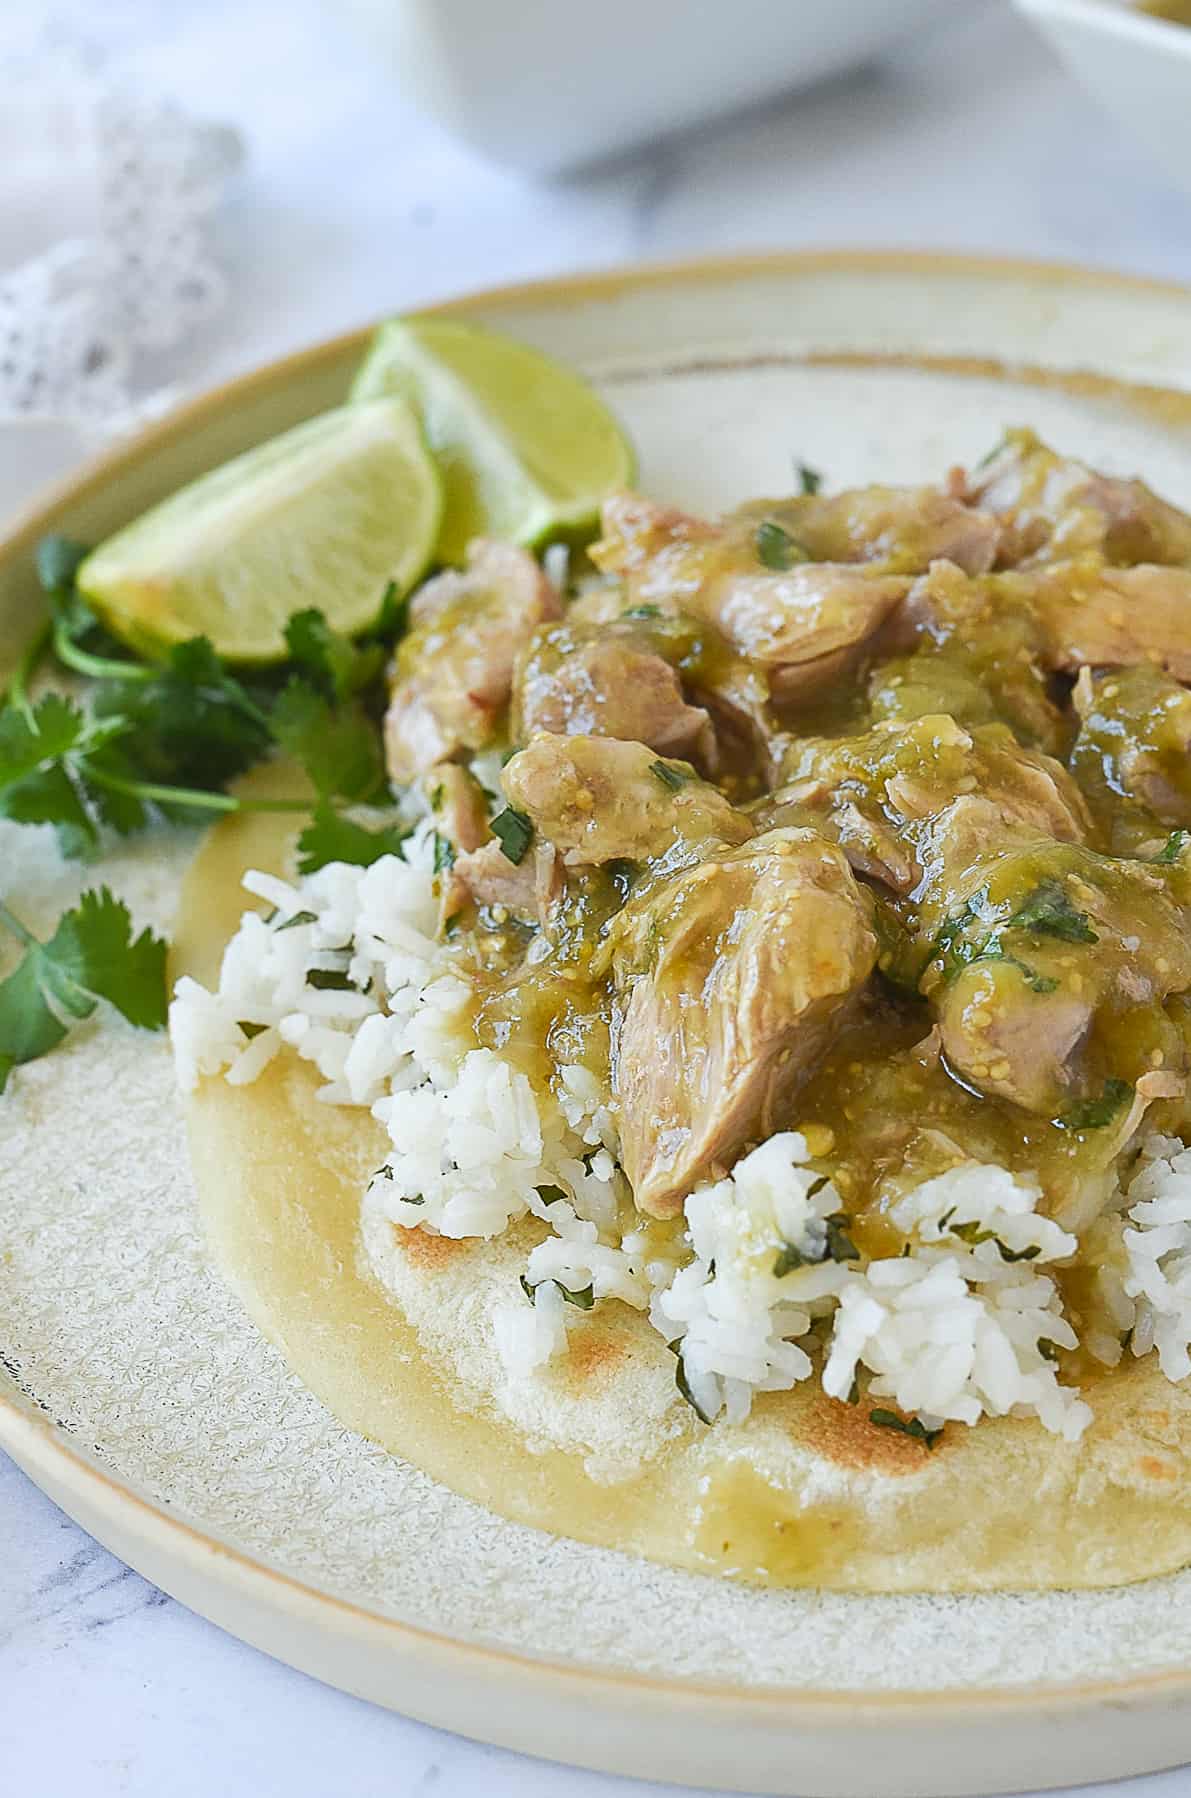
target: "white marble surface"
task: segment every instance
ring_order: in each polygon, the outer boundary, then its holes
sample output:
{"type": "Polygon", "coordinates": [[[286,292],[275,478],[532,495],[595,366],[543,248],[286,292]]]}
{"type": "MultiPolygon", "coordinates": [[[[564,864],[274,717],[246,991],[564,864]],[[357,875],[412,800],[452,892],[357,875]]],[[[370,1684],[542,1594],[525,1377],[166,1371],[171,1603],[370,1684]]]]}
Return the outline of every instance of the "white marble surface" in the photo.
{"type": "MultiPolygon", "coordinates": [[[[928,43],[858,76],[595,174],[540,188],[484,165],[411,116],[377,56],[314,0],[176,0],[169,6],[115,2],[109,13],[124,54],[193,108],[232,119],[247,135],[250,157],[220,229],[234,303],[168,376],[198,387],[290,348],[392,310],[477,285],[602,264],[764,246],[895,243],[1066,258],[1191,279],[1191,199],[1174,191],[1083,97],[1005,5],[957,0],[928,43]]],[[[54,1798],[323,1798],[323,1794],[562,1795],[567,1798],[662,1790],[541,1765],[429,1730],[322,1687],[228,1638],[151,1587],[92,1542],[0,1456],[0,1791],[54,1798]]],[[[1127,1787],[1138,1798],[1191,1794],[1191,1773],[1175,1771],[1127,1787]]]]}

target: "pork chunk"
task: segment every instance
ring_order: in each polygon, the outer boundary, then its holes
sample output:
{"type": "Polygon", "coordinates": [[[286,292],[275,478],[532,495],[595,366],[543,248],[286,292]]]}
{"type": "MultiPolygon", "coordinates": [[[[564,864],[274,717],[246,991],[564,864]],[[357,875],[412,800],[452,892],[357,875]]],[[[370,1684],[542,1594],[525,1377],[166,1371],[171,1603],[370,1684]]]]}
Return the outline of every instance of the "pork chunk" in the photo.
{"type": "Polygon", "coordinates": [[[442,763],[433,768],[425,778],[424,789],[439,831],[458,852],[469,852],[479,848],[489,836],[487,800],[483,789],[470,771],[455,763],[442,763]]]}
{"type": "Polygon", "coordinates": [[[1167,997],[1191,987],[1191,945],[1183,909],[1154,865],[1100,855],[1085,847],[1032,836],[1027,826],[1007,830],[984,799],[960,799],[936,818],[920,851],[925,870],[919,919],[927,960],[920,985],[935,1012],[947,1065],[971,1088],[1045,1117],[1059,1117],[1078,1101],[1098,1098],[1112,1079],[1133,1086],[1155,1069],[1182,1065],[1183,1049],[1161,1009],[1167,997]],[[1137,1013],[1138,1027],[1122,1034],[1112,1023],[1127,1013],[1137,1013]]]}
{"type": "Polygon", "coordinates": [[[604,539],[591,551],[601,568],[624,575],[629,596],[637,604],[682,609],[714,625],[737,654],[766,674],[772,701],[779,708],[799,703],[846,671],[900,604],[909,590],[908,580],[844,562],[810,561],[792,533],[775,518],[740,514],[716,526],[632,496],[620,496],[604,506],[604,539]]]}
{"type": "Polygon", "coordinates": [[[1032,578],[1030,600],[1038,617],[1051,667],[1074,674],[1084,665],[1107,668],[1151,663],[1183,683],[1191,682],[1191,569],[1144,564],[1126,568],[1110,567],[1093,555],[1041,570],[1032,578]]]}
{"type": "Polygon", "coordinates": [[[1091,826],[1086,804],[1066,768],[1045,754],[1022,749],[1003,725],[986,725],[967,730],[945,714],[918,718],[909,723],[882,723],[863,736],[805,740],[791,748],[784,784],[754,810],[759,824],[810,823],[840,844],[855,869],[908,893],[922,877],[918,846],[934,819],[951,805],[957,793],[978,794],[998,841],[1011,826],[1070,842],[1084,842],[1091,826]]]}
{"type": "Polygon", "coordinates": [[[557,849],[566,866],[598,865],[616,859],[656,859],[682,843],[697,844],[712,840],[738,844],[753,834],[753,826],[716,788],[698,778],[688,764],[662,760],[647,745],[596,736],[542,734],[508,762],[501,777],[510,805],[530,818],[537,834],[557,849]]]}
{"type": "Polygon", "coordinates": [[[1191,517],[1159,497],[1141,481],[1100,475],[1076,459],[1056,455],[1030,429],[1009,430],[995,454],[966,479],[966,498],[996,517],[1000,525],[1000,566],[1011,567],[1036,558],[1063,559],[1089,550],[1101,552],[1110,563],[1150,562],[1191,566],[1191,517]]]}
{"type": "Polygon", "coordinates": [[[613,967],[621,1018],[614,1046],[614,1079],[621,1117],[623,1163],[639,1209],[658,1218],[674,1215],[698,1180],[719,1177],[746,1142],[780,1127],[784,1106],[810,1072],[858,998],[875,965],[877,947],[868,905],[839,850],[809,831],[776,831],[703,861],[622,910],[613,926],[613,967]]]}
{"type": "Polygon", "coordinates": [[[495,737],[510,695],[516,656],[539,624],[560,614],[557,592],[529,553],[507,544],[479,540],[470,546],[467,568],[438,575],[413,595],[409,630],[399,646],[390,677],[390,702],[385,721],[386,758],[392,779],[404,783],[467,750],[481,749],[495,737]]]}
{"type": "Polygon", "coordinates": [[[657,650],[630,630],[621,632],[611,623],[600,634],[565,624],[539,631],[519,661],[514,686],[511,735],[520,743],[538,733],[600,735],[644,743],[660,754],[685,759],[712,773],[716,766],[716,739],[707,710],[686,703],[677,671],[657,650]]]}
{"type": "Polygon", "coordinates": [[[558,893],[560,872],[556,855],[549,845],[539,844],[518,863],[511,862],[499,840],[491,839],[472,851],[457,857],[444,885],[441,912],[444,921],[454,916],[468,900],[486,908],[499,908],[526,923],[543,923],[558,893]]]}
{"type": "Polygon", "coordinates": [[[1085,789],[1106,811],[1121,812],[1120,800],[1127,795],[1160,823],[1186,828],[1191,826],[1191,692],[1150,664],[1093,673],[1091,669],[1083,669],[1072,696],[1082,724],[1071,755],[1071,767],[1085,789]]]}

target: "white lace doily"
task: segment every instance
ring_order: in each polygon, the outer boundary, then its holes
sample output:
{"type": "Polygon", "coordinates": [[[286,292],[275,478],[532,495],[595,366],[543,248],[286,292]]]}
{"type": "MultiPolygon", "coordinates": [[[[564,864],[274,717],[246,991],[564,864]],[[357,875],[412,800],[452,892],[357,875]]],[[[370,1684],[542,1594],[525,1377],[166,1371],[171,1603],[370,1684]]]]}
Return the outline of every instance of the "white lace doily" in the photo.
{"type": "Polygon", "coordinates": [[[0,111],[0,507],[10,506],[42,476],[47,442],[59,464],[169,403],[175,394],[156,385],[168,363],[159,353],[179,348],[222,304],[225,285],[212,248],[212,217],[241,153],[240,140],[232,130],[191,119],[161,97],[125,86],[86,45],[49,42],[16,51],[0,31],[0,75],[6,96],[0,111]]]}

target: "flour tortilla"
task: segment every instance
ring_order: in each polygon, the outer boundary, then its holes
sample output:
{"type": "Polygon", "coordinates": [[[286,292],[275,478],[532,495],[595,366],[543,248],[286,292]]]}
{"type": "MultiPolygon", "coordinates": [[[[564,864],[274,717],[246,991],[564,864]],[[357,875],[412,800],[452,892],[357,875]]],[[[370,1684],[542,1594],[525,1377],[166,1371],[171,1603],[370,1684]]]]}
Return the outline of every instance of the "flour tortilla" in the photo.
{"type": "MultiPolygon", "coordinates": [[[[948,1592],[1107,1586],[1171,1571],[1191,1561],[1191,1390],[1168,1383],[1150,1357],[1084,1383],[1095,1420],[1078,1444],[1058,1440],[1033,1419],[984,1420],[975,1428],[951,1424],[935,1449],[868,1421],[868,1408],[828,1400],[813,1379],[791,1393],[761,1395],[745,1425],[702,1425],[674,1388],[674,1359],[643,1316],[612,1300],[575,1320],[567,1354],[528,1381],[509,1382],[496,1351],[491,1315],[515,1287],[537,1225],[524,1223],[497,1240],[457,1242],[384,1224],[365,1246],[360,1227],[360,1193],[387,1150],[387,1136],[367,1112],[316,1102],[317,1073],[289,1056],[245,1088],[209,1078],[187,1104],[189,1136],[202,1217],[216,1261],[260,1328],[340,1421],[505,1518],[673,1565],[764,1583],[868,1592],[948,1592]]],[[[292,821],[245,815],[216,826],[188,872],[175,937],[175,970],[215,984],[221,952],[245,905],[239,877],[248,866],[291,873],[292,821]]]]}

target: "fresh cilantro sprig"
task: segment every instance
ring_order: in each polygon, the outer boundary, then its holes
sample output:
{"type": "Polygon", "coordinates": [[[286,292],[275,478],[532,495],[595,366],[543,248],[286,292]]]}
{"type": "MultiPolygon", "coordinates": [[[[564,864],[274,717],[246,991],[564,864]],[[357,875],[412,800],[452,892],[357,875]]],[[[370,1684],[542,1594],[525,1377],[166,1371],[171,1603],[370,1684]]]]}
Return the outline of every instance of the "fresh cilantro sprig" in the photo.
{"type": "MultiPolygon", "coordinates": [[[[137,720],[120,713],[85,713],[76,703],[60,694],[48,693],[25,712],[11,705],[0,710],[0,815],[20,823],[49,823],[55,827],[63,853],[71,857],[86,856],[98,846],[101,823],[124,833],[141,827],[147,820],[149,806],[175,811],[200,810],[231,811],[247,803],[258,809],[309,810],[308,801],[256,800],[247,802],[217,790],[182,787],[145,778],[144,741],[138,742],[137,720]]],[[[163,719],[161,731],[165,738],[179,728],[176,719],[163,719]]]]}
{"type": "Polygon", "coordinates": [[[98,843],[98,821],[105,816],[106,780],[113,772],[112,746],[124,728],[121,720],[88,718],[71,700],[51,692],[29,707],[10,705],[0,711],[0,815],[19,823],[50,823],[55,827],[63,853],[74,858],[89,853],[98,843]]]}
{"type": "Polygon", "coordinates": [[[383,642],[356,643],[331,628],[320,610],[308,609],[290,616],[286,626],[285,638],[291,662],[310,684],[329,701],[342,701],[363,691],[376,680],[382,670],[387,653],[383,642]]]}
{"type": "MultiPolygon", "coordinates": [[[[399,848],[407,832],[400,827],[366,828],[341,812],[341,806],[387,799],[380,734],[381,676],[389,645],[404,627],[405,604],[391,587],[371,639],[358,644],[334,631],[318,610],[301,611],[288,621],[286,669],[243,676],[230,670],[204,637],[174,645],[156,661],[144,661],[115,639],[79,593],[74,580],[87,549],[66,537],[44,538],[35,558],[51,616],[23,653],[0,700],[0,816],[14,822],[53,825],[65,855],[84,858],[98,850],[105,829],[128,834],[162,816],[180,820],[240,811],[295,812],[309,817],[298,843],[300,870],[307,874],[335,859],[366,865],[399,848]],[[227,792],[228,783],[277,750],[301,765],[313,791],[309,797],[269,798],[227,792]],[[90,681],[85,704],[52,690],[33,699],[32,679],[49,652],[64,667],[90,681]]],[[[22,958],[0,984],[0,1092],[13,1066],[44,1055],[62,1041],[73,1021],[89,1016],[104,999],[136,1024],[158,1029],[166,1018],[165,943],[146,931],[134,939],[127,909],[105,889],[86,893],[42,943],[13,912],[0,904],[0,928],[22,944],[22,958]]]]}
{"type": "Polygon", "coordinates": [[[361,706],[353,702],[337,706],[300,677],[293,677],[275,700],[268,722],[275,743],[304,767],[321,799],[342,798],[350,802],[381,802],[388,792],[378,730],[361,706]]]}
{"type": "Polygon", "coordinates": [[[72,1023],[90,1016],[101,999],[110,1003],[134,1025],[159,1030],[166,1023],[166,943],[147,928],[134,938],[129,909],[106,888],[84,892],[77,905],[61,915],[52,938],[42,943],[6,905],[0,903],[0,925],[21,944],[24,951],[15,969],[0,982],[0,1093],[14,1067],[38,1058],[62,1043],[72,1023]]]}
{"type": "MultiPolygon", "coordinates": [[[[50,605],[53,622],[26,651],[0,712],[0,814],[16,821],[54,824],[64,853],[80,857],[96,850],[102,825],[124,833],[142,828],[158,813],[177,820],[229,811],[311,811],[314,804],[381,802],[387,795],[379,731],[379,677],[388,650],[379,639],[357,644],[333,630],[317,610],[292,616],[286,633],[291,665],[281,678],[264,674],[246,682],[230,671],[204,637],[174,645],[156,664],[133,660],[74,589],[75,574],[87,550],[68,538],[45,538],[37,551],[38,572],[50,605]],[[316,799],[264,799],[227,793],[228,783],[277,749],[303,767],[316,799]],[[87,710],[54,694],[33,703],[28,692],[33,672],[48,647],[66,667],[93,680],[87,710]]],[[[403,609],[391,590],[381,616],[385,631],[400,629],[403,609]]],[[[344,847],[364,848],[359,828],[344,824],[344,847]]],[[[315,834],[324,837],[329,827],[323,819],[315,834]]]]}

